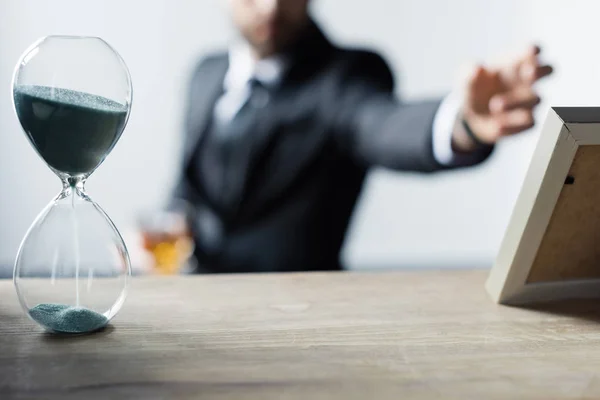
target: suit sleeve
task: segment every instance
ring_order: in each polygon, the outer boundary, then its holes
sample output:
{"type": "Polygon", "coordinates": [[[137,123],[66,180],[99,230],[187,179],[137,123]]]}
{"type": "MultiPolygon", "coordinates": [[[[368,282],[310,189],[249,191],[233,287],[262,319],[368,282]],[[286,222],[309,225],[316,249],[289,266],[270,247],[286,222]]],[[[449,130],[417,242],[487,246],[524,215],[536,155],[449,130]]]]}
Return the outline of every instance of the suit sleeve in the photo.
{"type": "MultiPolygon", "coordinates": [[[[433,123],[442,99],[436,99],[410,103],[402,103],[394,94],[394,78],[387,63],[378,54],[367,52],[353,54],[345,63],[344,71],[335,91],[335,103],[338,104],[333,123],[333,129],[335,142],[343,152],[362,164],[406,171],[431,172],[455,167],[451,165],[443,165],[436,160],[433,149],[433,123]]],[[[487,155],[480,157],[474,157],[472,164],[480,163],[487,155]]]]}

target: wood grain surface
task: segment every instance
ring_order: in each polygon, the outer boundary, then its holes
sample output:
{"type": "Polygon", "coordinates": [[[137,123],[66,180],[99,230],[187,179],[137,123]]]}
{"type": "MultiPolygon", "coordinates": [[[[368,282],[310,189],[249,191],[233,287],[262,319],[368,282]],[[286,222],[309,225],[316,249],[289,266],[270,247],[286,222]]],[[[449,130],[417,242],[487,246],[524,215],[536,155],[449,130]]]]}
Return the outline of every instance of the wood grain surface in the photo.
{"type": "Polygon", "coordinates": [[[109,328],[93,335],[66,337],[44,333],[22,313],[11,281],[0,281],[0,399],[438,399],[600,399],[600,313],[597,302],[579,301],[522,309],[496,305],[483,289],[488,270],[462,271],[226,275],[183,277],[148,277],[134,279],[128,300],[109,328]]]}

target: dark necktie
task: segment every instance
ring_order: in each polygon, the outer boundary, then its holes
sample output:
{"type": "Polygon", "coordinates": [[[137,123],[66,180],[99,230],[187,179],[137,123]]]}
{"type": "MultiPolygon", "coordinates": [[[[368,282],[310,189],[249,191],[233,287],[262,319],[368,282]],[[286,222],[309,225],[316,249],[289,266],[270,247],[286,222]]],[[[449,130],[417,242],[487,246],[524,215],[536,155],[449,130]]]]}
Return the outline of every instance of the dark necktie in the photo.
{"type": "Polygon", "coordinates": [[[230,218],[238,209],[244,189],[253,136],[257,123],[258,111],[266,105],[269,99],[269,94],[266,88],[258,81],[254,79],[250,81],[250,96],[240,109],[230,121],[215,121],[207,132],[200,149],[196,162],[197,173],[199,173],[200,183],[211,202],[224,219],[230,218]]]}

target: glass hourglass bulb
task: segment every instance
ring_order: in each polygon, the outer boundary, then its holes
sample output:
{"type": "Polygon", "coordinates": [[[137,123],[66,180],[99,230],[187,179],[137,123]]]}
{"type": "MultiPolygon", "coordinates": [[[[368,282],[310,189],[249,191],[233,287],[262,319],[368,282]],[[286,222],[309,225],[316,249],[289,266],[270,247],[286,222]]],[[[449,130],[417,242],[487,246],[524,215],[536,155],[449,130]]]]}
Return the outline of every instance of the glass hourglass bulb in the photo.
{"type": "Polygon", "coordinates": [[[47,330],[65,333],[82,333],[95,331],[105,326],[117,313],[125,300],[131,269],[128,253],[124,241],[108,216],[85,192],[84,185],[87,179],[104,160],[119,139],[127,122],[131,106],[132,90],[130,76],[126,65],[113,48],[100,38],[89,37],[49,36],[39,40],[26,50],[17,65],[13,79],[13,102],[17,116],[30,143],[47,165],[62,180],[62,190],[38,215],[23,239],[17,255],[14,271],[14,282],[20,303],[31,318],[47,330]]]}

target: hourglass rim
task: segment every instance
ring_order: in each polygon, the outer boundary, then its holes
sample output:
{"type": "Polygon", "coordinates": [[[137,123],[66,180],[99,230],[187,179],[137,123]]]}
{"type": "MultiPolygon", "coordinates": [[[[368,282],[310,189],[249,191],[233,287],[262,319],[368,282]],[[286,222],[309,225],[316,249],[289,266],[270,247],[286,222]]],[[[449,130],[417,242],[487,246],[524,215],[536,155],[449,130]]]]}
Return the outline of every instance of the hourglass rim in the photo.
{"type": "Polygon", "coordinates": [[[39,37],[37,41],[33,43],[50,39],[77,39],[98,40],[108,44],[105,40],[98,36],[90,35],[77,35],[57,34],[50,34],[52,35],[47,35],[39,37]]]}
{"type": "MultiPolygon", "coordinates": [[[[126,104],[128,109],[125,125],[127,125],[133,101],[133,85],[131,79],[131,73],[127,64],[121,55],[110,43],[98,36],[76,35],[70,35],[56,34],[43,36],[34,41],[21,55],[18,62],[13,71],[11,84],[10,86],[11,92],[13,92],[19,75],[19,71],[24,62],[28,61],[27,57],[35,48],[40,46],[45,41],[61,39],[64,40],[85,40],[98,41],[100,42],[110,49],[119,61],[127,78],[128,86],[128,91],[126,100],[126,104]]],[[[32,58],[35,54],[29,57],[32,58]]],[[[13,107],[14,105],[14,98],[13,100],[13,107]]]]}
{"type": "Polygon", "coordinates": [[[22,56],[28,53],[34,48],[38,46],[43,42],[49,40],[65,39],[70,40],[96,40],[101,42],[105,44],[118,55],[118,52],[105,40],[102,37],[93,35],[79,35],[57,34],[52,34],[39,37],[23,52],[22,56]]]}

